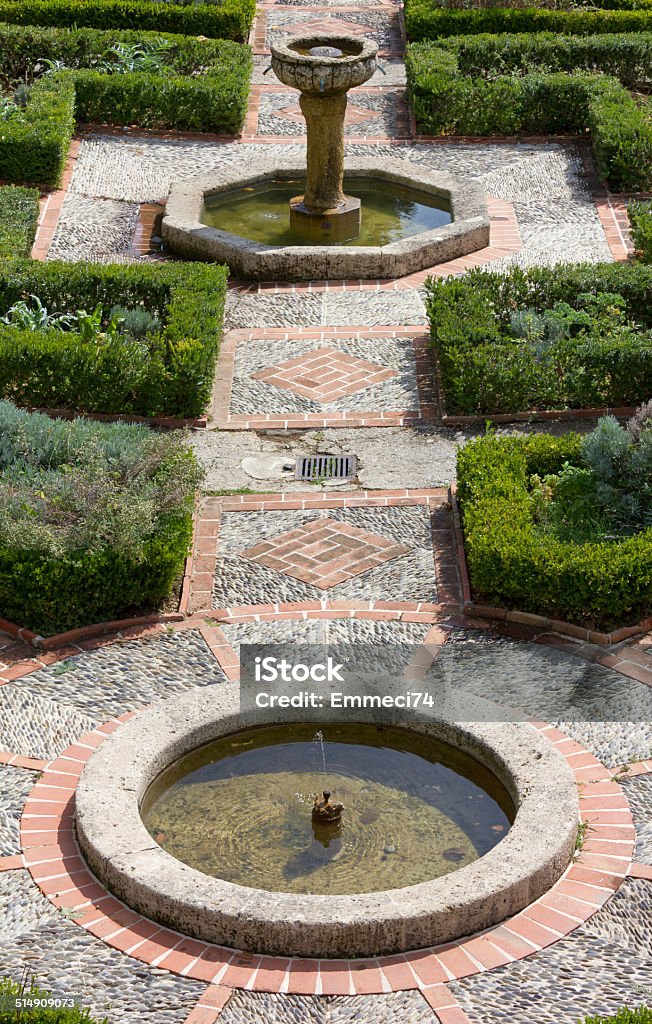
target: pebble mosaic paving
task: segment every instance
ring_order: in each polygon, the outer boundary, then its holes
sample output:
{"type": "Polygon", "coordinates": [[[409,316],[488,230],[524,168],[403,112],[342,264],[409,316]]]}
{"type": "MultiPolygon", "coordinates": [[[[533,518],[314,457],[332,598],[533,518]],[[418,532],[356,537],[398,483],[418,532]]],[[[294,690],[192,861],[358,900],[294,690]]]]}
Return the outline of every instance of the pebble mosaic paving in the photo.
{"type": "MultiPolygon", "coordinates": [[[[652,879],[627,878],[611,900],[569,936],[528,958],[426,991],[407,991],[368,996],[362,972],[344,972],[343,988],[298,989],[322,995],[274,994],[237,989],[221,1011],[206,1009],[206,984],[139,961],[96,939],[54,908],[12,859],[0,871],[0,973],[19,977],[25,965],[56,995],[81,995],[93,1013],[117,1024],[430,1024],[575,1024],[587,1013],[606,1013],[652,1000],[652,879]]],[[[475,180],[487,194],[512,205],[524,247],[491,263],[490,268],[612,259],[577,146],[561,143],[360,142],[365,137],[408,138],[404,63],[392,56],[403,49],[398,4],[350,0],[267,0],[259,14],[255,39],[258,51],[290,32],[343,30],[374,38],[386,55],[369,85],[350,99],[346,151],[360,157],[389,156],[398,168],[406,159],[475,180]]],[[[434,651],[426,682],[467,700],[488,714],[552,720],[612,771],[652,755],[652,690],[630,678],[562,650],[441,622],[434,632],[427,613],[422,621],[345,618],[221,623],[212,633],[237,650],[242,643],[384,644],[398,665],[424,640],[434,651]]],[[[419,409],[414,352],[409,338],[365,338],[360,328],[426,325],[423,293],[407,281],[394,288],[267,290],[237,285],[229,290],[226,328],[260,330],[260,336],[237,345],[231,407],[233,414],[419,409]],[[268,328],[334,327],[352,331],[352,337],[329,340],[342,393],[329,391],[325,360],[306,364],[317,345],[309,339],[268,340],[263,332],[268,328]]],[[[329,600],[435,602],[445,583],[443,568],[435,569],[430,513],[424,504],[403,506],[222,512],[211,607],[329,600]],[[371,549],[380,564],[365,563],[371,549]]],[[[297,94],[278,87],[262,52],[255,57],[257,129],[265,141],[234,142],[95,131],[83,136],[48,258],[129,263],[140,259],[132,245],[140,205],[164,201],[172,181],[241,162],[261,151],[305,158],[297,94]]],[[[100,723],[196,686],[223,684],[227,678],[205,638],[212,630],[176,629],[82,651],[0,687],[0,753],[51,759],[100,723]]],[[[0,859],[19,853],[18,818],[37,773],[0,762],[0,859]]],[[[635,860],[652,865],[652,773],[623,781],[637,831],[635,860]]],[[[398,987],[416,984],[405,963],[392,966],[404,979],[398,987]]],[[[0,652],[13,649],[13,641],[0,633],[0,652]]]]}
{"type": "Polygon", "coordinates": [[[262,993],[252,993],[241,991],[234,995],[219,1018],[221,1024],[358,1024],[369,1021],[381,1024],[433,1024],[433,1016],[422,995],[413,992],[395,993],[385,995],[342,997],[316,997],[293,995],[284,996],[262,993]]]}
{"type": "Polygon", "coordinates": [[[324,592],[322,588],[250,559],[246,549],[280,538],[289,531],[326,519],[373,534],[408,550],[345,581],[332,583],[328,588],[328,598],[366,600],[387,598],[410,601],[437,601],[429,513],[422,505],[390,508],[329,509],[327,515],[318,511],[301,511],[229,512],[222,515],[213,591],[213,608],[245,604],[267,604],[279,602],[301,602],[321,597],[324,592]]]}
{"type": "MultiPolygon", "coordinates": [[[[345,137],[389,137],[406,138],[409,133],[404,96],[394,92],[390,94],[357,90],[354,97],[348,100],[345,122],[345,137]]],[[[297,91],[262,93],[260,99],[257,130],[259,136],[306,136],[305,120],[299,107],[297,91]]]]}
{"type": "MultiPolygon", "coordinates": [[[[348,144],[347,151],[353,155],[389,155],[396,163],[404,159],[426,163],[429,168],[466,176],[482,184],[488,194],[513,203],[524,244],[522,251],[492,262],[492,270],[511,265],[550,264],[560,261],[610,261],[611,254],[587,183],[578,149],[570,144],[491,143],[463,144],[439,142],[400,146],[348,144]]],[[[51,255],[66,259],[79,258],[80,243],[91,259],[105,259],[110,252],[123,259],[135,259],[125,255],[135,226],[134,204],[156,202],[167,195],[172,181],[243,160],[242,144],[98,134],[84,135],[64,206],[64,220],[56,232],[51,255]],[[104,225],[99,240],[95,224],[104,225]]],[[[260,302],[237,301],[227,327],[388,325],[425,323],[423,306],[416,292],[401,293],[344,292],[332,303],[323,295],[256,296],[260,302]]],[[[303,146],[266,144],[265,152],[304,154],[303,146]]],[[[260,144],[245,143],[257,149],[260,144]]]]}
{"type": "Polygon", "coordinates": [[[36,773],[6,765],[0,763],[0,856],[7,856],[19,854],[21,849],[19,831],[21,813],[25,801],[36,780],[36,773]]]}
{"type": "Polygon", "coordinates": [[[397,51],[402,49],[401,33],[397,13],[391,10],[379,11],[332,11],[322,16],[316,15],[314,11],[308,12],[294,10],[286,11],[277,8],[267,14],[266,39],[267,48],[289,35],[299,35],[307,33],[351,34],[372,39],[378,44],[380,51],[397,51]]]}
{"type": "Polygon", "coordinates": [[[638,862],[652,865],[652,775],[643,775],[643,776],[629,780],[623,782],[635,823],[637,835],[635,853],[635,857],[638,862]]]}
{"type": "Polygon", "coordinates": [[[413,341],[409,338],[335,339],[324,343],[307,340],[292,339],[293,358],[285,359],[288,349],[286,341],[264,339],[240,342],[236,347],[235,366],[231,397],[231,414],[320,413],[339,411],[418,410],[420,402],[416,376],[417,369],[413,341]]]}
{"type": "Polygon", "coordinates": [[[195,631],[185,631],[102,647],[98,650],[79,654],[37,671],[25,679],[0,686],[0,750],[46,759],[54,757],[83,734],[93,729],[96,724],[196,686],[204,686],[224,682],[225,678],[200,634],[195,631]]]}

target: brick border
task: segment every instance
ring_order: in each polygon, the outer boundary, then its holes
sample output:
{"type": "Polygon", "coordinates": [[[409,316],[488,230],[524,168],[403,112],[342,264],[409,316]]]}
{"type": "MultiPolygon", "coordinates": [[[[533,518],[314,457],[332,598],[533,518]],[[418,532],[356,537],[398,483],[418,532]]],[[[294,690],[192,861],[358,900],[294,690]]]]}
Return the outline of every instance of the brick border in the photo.
{"type": "Polygon", "coordinates": [[[633,870],[631,860],[635,839],[634,825],[624,791],[594,756],[560,731],[544,723],[532,723],[565,756],[580,788],[580,814],[589,831],[579,856],[547,894],[516,915],[497,926],[454,943],[396,956],[347,961],[323,961],[247,954],[191,939],[153,922],[130,910],[101,886],[88,869],[79,852],[73,830],[75,789],[85,764],[104,738],[133,716],[130,712],[92,730],[48,764],[26,801],[20,823],[24,863],[42,893],[57,907],[78,910],[77,924],[112,947],[140,961],[225,989],[242,988],[258,991],[316,994],[366,994],[419,989],[434,1010],[457,1007],[446,986],[449,982],[522,959],[570,934],[607,902],[633,870]]]}
{"type": "MultiPolygon", "coordinates": [[[[448,503],[448,491],[444,488],[417,490],[395,490],[346,492],[332,491],[299,494],[292,492],[203,498],[201,503],[193,553],[193,565],[188,602],[188,613],[205,613],[217,618],[232,613],[233,609],[212,609],[213,582],[219,547],[219,532],[222,514],[232,512],[316,509],[392,507],[422,505],[431,512],[434,572],[441,600],[437,603],[372,601],[373,611],[397,610],[424,613],[449,605],[460,606],[458,563],[454,550],[452,521],[443,525],[440,509],[448,503]]],[[[365,602],[355,601],[342,601],[323,599],[304,602],[288,602],[277,604],[244,606],[238,611],[249,618],[257,614],[302,618],[306,612],[321,612],[328,608],[344,612],[358,609],[365,602]]]]}
{"type": "Polygon", "coordinates": [[[349,331],[339,328],[326,331],[320,329],[279,331],[275,333],[268,329],[227,332],[224,336],[217,365],[216,382],[213,397],[212,424],[216,429],[235,430],[254,430],[272,427],[285,429],[298,428],[394,426],[427,424],[436,421],[436,407],[433,391],[433,365],[429,338],[422,327],[415,327],[412,338],[416,368],[416,381],[420,408],[411,410],[341,411],[325,413],[232,414],[230,410],[237,346],[243,342],[268,340],[279,338],[288,342],[288,356],[292,354],[291,344],[295,340],[314,340],[316,348],[338,339],[383,337],[397,339],[409,336],[406,328],[396,332],[390,328],[355,328],[349,331]]]}

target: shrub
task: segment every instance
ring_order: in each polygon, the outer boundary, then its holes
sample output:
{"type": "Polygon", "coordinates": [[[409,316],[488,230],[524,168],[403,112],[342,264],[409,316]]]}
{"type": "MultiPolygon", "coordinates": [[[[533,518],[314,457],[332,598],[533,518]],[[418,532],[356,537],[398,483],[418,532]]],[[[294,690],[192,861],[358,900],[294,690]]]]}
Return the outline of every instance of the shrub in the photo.
{"type": "Polygon", "coordinates": [[[37,190],[19,187],[7,186],[0,188],[0,258],[11,257],[17,258],[29,257],[36,231],[39,209],[39,194],[37,190]]]}
{"type": "Polygon", "coordinates": [[[628,214],[632,231],[632,238],[635,246],[636,256],[645,263],[652,264],[652,202],[632,201],[628,205],[628,214]]]}
{"type": "Polygon", "coordinates": [[[244,121],[252,63],[250,48],[231,41],[199,39],[182,36],[166,36],[165,60],[170,69],[167,73],[139,71],[118,74],[106,72],[107,57],[116,47],[128,48],[161,43],[160,33],[48,28],[30,26],[0,25],[0,78],[4,83],[27,82],[27,105],[20,115],[4,122],[0,146],[0,177],[13,182],[26,182],[51,186],[58,184],[76,119],[94,123],[137,124],[145,128],[229,132],[238,131],[244,121]],[[45,74],[30,86],[34,75],[46,71],[48,64],[60,69],[56,74],[45,74]]]}
{"type": "Polygon", "coordinates": [[[652,1024],[652,1008],[648,1007],[640,1007],[635,1009],[625,1008],[620,1009],[614,1016],[593,1016],[584,1018],[584,1024],[652,1024]]]}
{"type": "Polygon", "coordinates": [[[256,10],[255,0],[206,0],[202,2],[187,0],[160,2],[153,0],[0,0],[0,21],[13,24],[50,26],[64,28],[85,27],[101,29],[132,29],[136,24],[141,31],[147,30],[205,36],[213,38],[246,42],[256,10]]]}
{"type": "Polygon", "coordinates": [[[502,34],[550,32],[562,35],[589,35],[611,33],[652,32],[652,12],[646,4],[644,10],[547,10],[530,5],[523,9],[502,7],[486,9],[468,9],[462,10],[436,9],[426,0],[411,0],[406,7],[406,26],[408,38],[415,42],[482,33],[502,34]]]}
{"type": "Polygon", "coordinates": [[[209,402],[222,328],[227,272],[223,266],[173,263],[160,266],[106,266],[87,264],[5,262],[0,265],[0,316],[17,303],[36,295],[50,315],[73,314],[79,309],[93,310],[99,305],[108,312],[117,305],[133,310],[140,306],[159,321],[159,327],[136,339],[121,334],[100,344],[95,340],[84,340],[78,329],[34,331],[20,326],[0,324],[0,396],[30,407],[65,408],[78,412],[121,413],[191,417],[201,415],[209,402]]]}
{"type": "Polygon", "coordinates": [[[457,475],[469,574],[476,599],[603,628],[634,621],[648,613],[652,605],[652,528],[621,540],[580,543],[560,539],[536,526],[534,511],[536,507],[530,488],[530,478],[559,472],[565,462],[574,465],[579,463],[581,438],[573,433],[558,437],[541,434],[522,437],[497,438],[491,435],[467,444],[458,452],[457,475]]]}
{"type": "Polygon", "coordinates": [[[59,184],[74,129],[74,84],[69,78],[55,76],[37,81],[30,89],[27,105],[20,115],[4,123],[0,135],[0,178],[10,182],[25,182],[53,187],[59,184]]]}
{"type": "MultiPolygon", "coordinates": [[[[557,52],[555,40],[548,39],[539,45],[528,38],[483,37],[478,46],[474,40],[452,39],[439,44],[425,43],[410,45],[406,61],[409,88],[419,131],[435,134],[498,135],[574,132],[583,135],[589,128],[599,167],[614,189],[644,190],[652,180],[652,124],[625,88],[612,76],[578,72],[531,73],[531,58],[544,51],[557,52]],[[511,74],[494,74],[497,63],[503,63],[501,54],[511,52],[511,74]],[[528,70],[523,74],[516,74],[526,63],[528,70]]],[[[617,40],[621,47],[600,47],[591,59],[591,49],[573,41],[561,41],[558,60],[569,69],[577,63],[589,65],[592,59],[599,64],[599,53],[606,50],[613,66],[622,68],[626,76],[639,73],[642,47],[617,40]]]]}
{"type": "Polygon", "coordinates": [[[22,412],[7,402],[0,402],[0,604],[5,617],[39,632],[58,632],[93,622],[115,618],[135,609],[152,610],[168,595],[182,568],[191,538],[193,498],[202,475],[192,453],[179,434],[158,435],[144,427],[122,424],[101,424],[85,420],[53,420],[45,415],[22,412]]]}
{"type": "Polygon", "coordinates": [[[10,978],[2,978],[0,982],[0,1024],[108,1024],[106,1016],[100,1021],[90,1015],[90,1010],[76,1007],[59,1007],[47,1005],[48,1001],[57,996],[41,988],[30,978],[24,978],[20,981],[15,981],[10,978]],[[15,1004],[18,998],[29,1001],[40,1001],[45,1004],[41,1006],[25,1005],[17,1008],[15,1004]]]}
{"type": "Polygon", "coordinates": [[[475,269],[460,279],[426,281],[426,302],[433,344],[437,354],[444,402],[449,414],[511,413],[529,410],[635,405],[652,393],[652,269],[641,265],[604,264],[522,269],[515,268],[505,275],[475,269]]]}

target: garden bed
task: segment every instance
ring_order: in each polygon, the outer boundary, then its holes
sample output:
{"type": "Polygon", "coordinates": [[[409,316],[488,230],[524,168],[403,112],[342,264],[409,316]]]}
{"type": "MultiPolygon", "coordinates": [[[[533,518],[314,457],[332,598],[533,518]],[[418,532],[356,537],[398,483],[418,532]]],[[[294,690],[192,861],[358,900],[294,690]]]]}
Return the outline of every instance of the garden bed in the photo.
{"type": "Polygon", "coordinates": [[[566,35],[582,35],[641,32],[652,31],[652,0],[632,0],[631,6],[623,2],[622,9],[609,9],[610,3],[586,4],[587,10],[573,3],[571,9],[546,9],[535,4],[489,6],[485,8],[473,6],[458,10],[447,6],[439,7],[427,0],[408,0],[406,7],[406,31],[410,41],[440,40],[446,37],[486,33],[533,33],[545,31],[566,35]]]}
{"type": "Polygon", "coordinates": [[[194,496],[202,475],[190,450],[179,434],[157,435],[145,427],[121,424],[101,424],[81,419],[66,421],[20,411],[10,403],[0,401],[0,606],[4,617],[40,635],[51,635],[106,620],[152,612],[168,599],[182,573],[191,540],[194,496]]]}
{"type": "Polygon", "coordinates": [[[22,258],[30,255],[36,231],[39,212],[39,194],[37,190],[19,187],[6,186],[0,188],[0,258],[22,258]]]}
{"type": "MultiPolygon", "coordinates": [[[[491,435],[467,444],[457,455],[458,494],[462,515],[466,557],[474,600],[580,624],[590,629],[610,629],[642,620],[652,610],[652,525],[646,517],[644,503],[650,499],[649,472],[652,467],[652,425],[647,431],[647,443],[631,461],[643,478],[648,464],[647,494],[630,471],[629,490],[621,486],[624,461],[622,435],[627,433],[610,417],[587,439],[571,433],[559,438],[546,435],[500,438],[491,435]],[[637,501],[641,527],[621,534],[611,524],[612,536],[605,532],[605,523],[612,524],[619,518],[604,518],[598,494],[610,496],[598,487],[608,486],[615,494],[612,504],[625,520],[637,501]]],[[[630,515],[629,528],[635,518],[630,515]]]]}
{"type": "Polygon", "coordinates": [[[614,190],[645,191],[652,182],[652,124],[646,108],[639,106],[619,79],[632,86],[649,77],[652,34],[556,38],[550,35],[490,36],[461,37],[409,46],[406,63],[409,89],[419,132],[426,134],[492,136],[577,134],[584,137],[589,131],[599,170],[614,190]]]}
{"type": "Polygon", "coordinates": [[[204,35],[211,38],[247,42],[256,9],[255,0],[168,0],[161,2],[154,0],[0,0],[0,22],[28,25],[52,26],[59,28],[90,27],[100,29],[132,29],[136,24],[141,31],[173,32],[188,35],[204,35]]]}
{"type": "Polygon", "coordinates": [[[246,110],[252,64],[251,49],[235,42],[142,32],[27,27],[0,25],[0,93],[5,97],[1,105],[0,177],[11,182],[54,186],[58,185],[76,120],[96,124],[137,125],[142,128],[234,133],[241,129],[246,110]]]}
{"type": "Polygon", "coordinates": [[[550,410],[634,407],[652,394],[652,267],[641,265],[591,264],[513,270],[505,275],[475,269],[461,278],[444,280],[430,279],[426,282],[426,303],[432,339],[437,359],[442,403],[448,415],[519,414],[550,410]]]}
{"type": "Polygon", "coordinates": [[[222,330],[227,274],[226,267],[175,263],[143,266],[21,262],[0,262],[0,397],[31,408],[66,409],[78,413],[101,413],[190,418],[201,416],[209,403],[222,330]]]}

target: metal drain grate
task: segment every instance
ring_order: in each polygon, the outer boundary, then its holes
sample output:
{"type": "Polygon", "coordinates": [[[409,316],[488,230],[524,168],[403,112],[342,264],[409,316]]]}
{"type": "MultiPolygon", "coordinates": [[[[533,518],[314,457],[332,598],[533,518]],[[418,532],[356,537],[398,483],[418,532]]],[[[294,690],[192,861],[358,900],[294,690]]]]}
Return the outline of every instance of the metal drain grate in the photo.
{"type": "Polygon", "coordinates": [[[300,480],[319,481],[327,479],[336,480],[344,480],[353,478],[356,473],[356,465],[357,461],[355,456],[339,456],[324,454],[313,456],[297,458],[295,473],[295,479],[300,480]]]}

